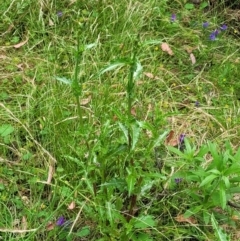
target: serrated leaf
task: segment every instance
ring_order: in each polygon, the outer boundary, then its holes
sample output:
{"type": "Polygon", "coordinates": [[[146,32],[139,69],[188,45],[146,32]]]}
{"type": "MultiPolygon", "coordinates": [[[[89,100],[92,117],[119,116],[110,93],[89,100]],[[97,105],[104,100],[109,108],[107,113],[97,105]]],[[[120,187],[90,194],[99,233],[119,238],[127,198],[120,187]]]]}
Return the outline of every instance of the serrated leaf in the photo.
{"type": "Polygon", "coordinates": [[[65,84],[71,85],[72,83],[72,81],[64,77],[56,77],[58,76],[54,77],[57,78],[55,79],[65,84]]]}
{"type": "Polygon", "coordinates": [[[211,216],[211,221],[213,228],[215,231],[215,233],[219,241],[229,241],[228,237],[227,236],[222,230],[219,226],[213,214],[211,216]]]}
{"type": "Polygon", "coordinates": [[[136,181],[136,179],[135,175],[131,173],[131,174],[128,175],[126,179],[128,190],[128,195],[130,196],[133,192],[136,181]]]}
{"type": "Polygon", "coordinates": [[[134,150],[137,142],[138,141],[141,130],[141,127],[137,124],[139,123],[134,123],[136,124],[132,125],[132,145],[131,149],[134,150]]]}
{"type": "Polygon", "coordinates": [[[101,75],[106,72],[113,70],[117,68],[121,68],[122,67],[130,64],[131,63],[130,59],[121,59],[117,60],[113,62],[106,67],[102,69],[99,73],[99,75],[101,75]]]}
{"type": "Polygon", "coordinates": [[[136,80],[139,78],[142,72],[143,67],[142,66],[140,62],[137,62],[136,64],[136,68],[133,74],[133,78],[136,80]]]}

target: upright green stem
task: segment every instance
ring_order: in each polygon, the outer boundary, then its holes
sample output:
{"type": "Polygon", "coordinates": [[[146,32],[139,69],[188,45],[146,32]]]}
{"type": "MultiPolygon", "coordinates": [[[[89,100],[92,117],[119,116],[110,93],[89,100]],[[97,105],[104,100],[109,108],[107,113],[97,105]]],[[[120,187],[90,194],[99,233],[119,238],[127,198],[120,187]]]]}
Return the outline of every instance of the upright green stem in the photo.
{"type": "Polygon", "coordinates": [[[72,86],[73,92],[76,98],[77,108],[81,128],[83,126],[83,122],[82,113],[80,102],[80,98],[82,91],[82,86],[79,84],[78,79],[79,74],[80,70],[80,66],[79,66],[81,58],[82,58],[82,54],[83,50],[81,49],[80,48],[80,40],[78,35],[77,51],[76,54],[76,60],[74,76],[72,86]]]}

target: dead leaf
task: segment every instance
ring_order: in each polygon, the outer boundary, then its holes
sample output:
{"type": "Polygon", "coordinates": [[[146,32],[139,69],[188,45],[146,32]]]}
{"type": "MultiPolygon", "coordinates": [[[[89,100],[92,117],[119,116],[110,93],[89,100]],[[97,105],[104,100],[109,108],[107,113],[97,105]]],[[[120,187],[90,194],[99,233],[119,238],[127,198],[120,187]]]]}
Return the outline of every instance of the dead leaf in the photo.
{"type": "Polygon", "coordinates": [[[190,53],[190,59],[192,63],[193,66],[196,62],[196,59],[193,53],[190,53]]]}
{"type": "Polygon", "coordinates": [[[173,130],[171,130],[168,135],[166,139],[166,140],[165,144],[171,146],[175,146],[173,147],[178,146],[179,142],[178,138],[175,137],[175,134],[173,130]]]}
{"type": "Polygon", "coordinates": [[[153,74],[148,72],[144,72],[144,75],[152,79],[154,79],[154,75],[153,74]]]}
{"type": "Polygon", "coordinates": [[[27,226],[27,220],[25,216],[22,217],[22,222],[21,223],[22,229],[27,229],[28,224],[27,226]]]}
{"type": "Polygon", "coordinates": [[[136,109],[134,108],[131,109],[131,114],[136,117],[137,113],[136,115],[136,109]]]}
{"type": "Polygon", "coordinates": [[[51,181],[54,173],[54,169],[53,165],[49,165],[48,176],[48,178],[46,184],[51,184],[51,181]]]}
{"type": "Polygon", "coordinates": [[[55,228],[56,224],[52,222],[49,222],[46,227],[46,230],[49,231],[53,230],[55,228]]]}
{"type": "Polygon", "coordinates": [[[28,38],[27,36],[26,40],[23,41],[17,44],[13,45],[15,49],[16,48],[19,48],[26,44],[28,42],[28,38]]]}
{"type": "Polygon", "coordinates": [[[7,58],[7,56],[5,55],[0,55],[0,59],[4,59],[3,60],[7,58]]]}
{"type": "Polygon", "coordinates": [[[54,22],[49,18],[49,26],[54,26],[54,22]]]}
{"type": "Polygon", "coordinates": [[[69,205],[67,209],[69,210],[73,210],[76,206],[76,204],[73,200],[69,205]]]}
{"type": "Polygon", "coordinates": [[[162,43],[161,46],[162,51],[167,52],[170,56],[171,54],[171,56],[175,54],[173,52],[167,43],[162,43]]]}
{"type": "Polygon", "coordinates": [[[81,100],[81,105],[87,105],[91,100],[91,96],[92,95],[88,96],[89,97],[81,100]]]}
{"type": "Polygon", "coordinates": [[[191,224],[197,224],[197,220],[193,217],[191,217],[185,218],[184,215],[178,215],[178,216],[174,218],[177,222],[181,223],[183,222],[186,223],[184,222],[191,224]]]}

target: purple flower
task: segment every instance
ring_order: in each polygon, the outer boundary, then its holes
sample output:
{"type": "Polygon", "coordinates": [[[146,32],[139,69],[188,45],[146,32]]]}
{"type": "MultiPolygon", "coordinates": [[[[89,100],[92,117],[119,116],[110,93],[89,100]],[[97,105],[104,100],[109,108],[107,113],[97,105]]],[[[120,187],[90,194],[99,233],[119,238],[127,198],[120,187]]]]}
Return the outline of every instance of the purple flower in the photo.
{"type": "Polygon", "coordinates": [[[219,30],[216,29],[214,32],[214,33],[216,37],[219,33],[219,30]]]}
{"type": "Polygon", "coordinates": [[[210,35],[209,37],[211,41],[215,41],[216,39],[216,35],[214,30],[210,35]]]}
{"type": "Polygon", "coordinates": [[[170,20],[172,22],[176,21],[176,14],[172,14],[170,20]]]}
{"type": "Polygon", "coordinates": [[[56,225],[59,226],[63,226],[66,220],[65,219],[63,216],[60,216],[56,222],[56,225]]]}
{"type": "Polygon", "coordinates": [[[224,24],[219,28],[223,31],[225,31],[227,29],[227,25],[225,24],[224,24]]]}
{"type": "Polygon", "coordinates": [[[199,101],[196,101],[195,103],[195,107],[199,107],[200,105],[199,101]]]}
{"type": "Polygon", "coordinates": [[[182,180],[182,178],[175,178],[174,180],[176,184],[179,184],[182,180]]]}
{"type": "Polygon", "coordinates": [[[209,25],[209,23],[207,22],[205,22],[202,24],[203,28],[207,28],[209,25]]]}
{"type": "Polygon", "coordinates": [[[57,14],[57,15],[59,18],[63,16],[63,12],[62,11],[58,11],[57,14]]]}
{"type": "Polygon", "coordinates": [[[179,142],[178,146],[179,150],[183,151],[185,148],[185,146],[184,139],[186,135],[185,134],[181,134],[179,137],[179,142]]]}
{"type": "Polygon", "coordinates": [[[181,145],[184,141],[185,136],[187,136],[185,134],[181,134],[179,138],[179,144],[181,145]]]}

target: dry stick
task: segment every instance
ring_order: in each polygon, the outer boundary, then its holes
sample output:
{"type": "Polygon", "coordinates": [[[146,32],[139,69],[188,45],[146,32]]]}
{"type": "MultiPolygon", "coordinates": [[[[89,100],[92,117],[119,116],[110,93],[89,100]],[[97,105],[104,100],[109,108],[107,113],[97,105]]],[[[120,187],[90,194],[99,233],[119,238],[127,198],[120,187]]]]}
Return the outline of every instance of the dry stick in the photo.
{"type": "Polygon", "coordinates": [[[84,202],[84,203],[81,207],[73,223],[69,232],[68,236],[70,236],[76,223],[79,218],[83,208],[85,206],[86,202],[84,202]]]}
{"type": "Polygon", "coordinates": [[[57,162],[55,158],[37,141],[34,138],[31,133],[28,129],[13,113],[2,103],[0,103],[0,106],[5,109],[7,113],[9,113],[12,119],[16,122],[20,124],[26,131],[29,135],[31,139],[42,151],[42,152],[48,156],[50,161],[49,165],[48,180],[44,183],[49,184],[52,182],[51,181],[49,177],[52,177],[52,173],[56,162],[57,162]]]}

